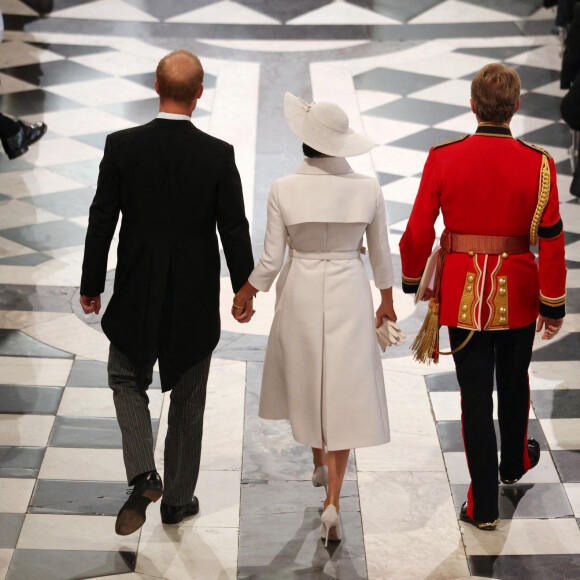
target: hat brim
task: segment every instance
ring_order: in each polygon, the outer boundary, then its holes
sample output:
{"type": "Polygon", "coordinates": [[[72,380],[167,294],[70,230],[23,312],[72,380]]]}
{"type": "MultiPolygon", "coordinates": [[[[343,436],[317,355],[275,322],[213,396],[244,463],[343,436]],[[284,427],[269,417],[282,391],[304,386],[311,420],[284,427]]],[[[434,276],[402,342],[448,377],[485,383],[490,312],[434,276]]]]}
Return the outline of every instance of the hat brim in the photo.
{"type": "Polygon", "coordinates": [[[302,142],[323,154],[338,157],[347,157],[361,155],[370,151],[376,144],[367,137],[354,131],[350,128],[344,133],[337,132],[317,121],[313,116],[308,114],[308,105],[297,97],[288,92],[284,96],[284,116],[291,130],[302,142]]]}

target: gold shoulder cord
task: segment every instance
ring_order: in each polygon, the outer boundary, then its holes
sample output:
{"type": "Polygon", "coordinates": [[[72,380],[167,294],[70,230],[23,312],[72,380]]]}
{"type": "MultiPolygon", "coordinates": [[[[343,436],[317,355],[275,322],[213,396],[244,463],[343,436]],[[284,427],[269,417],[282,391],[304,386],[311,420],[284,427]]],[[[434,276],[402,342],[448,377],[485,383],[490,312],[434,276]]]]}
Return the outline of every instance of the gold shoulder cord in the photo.
{"type": "Polygon", "coordinates": [[[551,182],[549,165],[547,155],[542,154],[542,163],[539,183],[538,196],[538,200],[535,212],[532,221],[530,231],[530,244],[533,246],[538,243],[538,231],[541,219],[548,202],[551,188],[551,182]]]}

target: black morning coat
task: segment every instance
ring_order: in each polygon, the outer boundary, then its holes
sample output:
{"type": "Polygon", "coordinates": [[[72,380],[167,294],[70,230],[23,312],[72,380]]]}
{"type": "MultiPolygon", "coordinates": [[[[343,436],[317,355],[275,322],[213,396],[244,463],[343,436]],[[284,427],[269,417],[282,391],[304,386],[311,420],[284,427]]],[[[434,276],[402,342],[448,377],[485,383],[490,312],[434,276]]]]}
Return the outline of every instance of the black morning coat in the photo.
{"type": "Polygon", "coordinates": [[[232,146],[199,130],[187,120],[156,119],[148,124],[114,133],[107,137],[95,197],[91,205],[82,272],[81,295],[95,297],[104,291],[109,248],[120,213],[122,214],[113,296],[102,319],[102,328],[113,345],[122,352],[142,371],[158,356],[163,391],[170,390],[185,371],[213,351],[220,337],[219,295],[220,281],[220,258],[216,228],[219,232],[234,292],[246,282],[254,266],[240,179],[235,163],[232,146]]]}

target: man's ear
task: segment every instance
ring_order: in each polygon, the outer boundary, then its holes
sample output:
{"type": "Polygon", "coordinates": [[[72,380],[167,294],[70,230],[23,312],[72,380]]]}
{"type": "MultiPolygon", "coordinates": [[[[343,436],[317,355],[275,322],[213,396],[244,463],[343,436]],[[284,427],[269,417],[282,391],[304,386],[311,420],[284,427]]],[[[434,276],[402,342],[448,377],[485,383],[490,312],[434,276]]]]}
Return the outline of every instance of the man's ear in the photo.
{"type": "Polygon", "coordinates": [[[471,109],[474,114],[478,114],[476,112],[475,106],[475,102],[473,98],[470,98],[470,101],[471,109]]]}
{"type": "Polygon", "coordinates": [[[514,114],[519,110],[521,102],[521,100],[522,99],[518,98],[514,111],[514,114]]]}
{"type": "Polygon", "coordinates": [[[159,87],[157,77],[155,80],[155,83],[154,87],[157,94],[159,95],[159,87]]]}
{"type": "Polygon", "coordinates": [[[202,85],[201,85],[198,90],[196,94],[195,99],[197,99],[201,98],[202,95],[204,90],[204,86],[202,85]]]}

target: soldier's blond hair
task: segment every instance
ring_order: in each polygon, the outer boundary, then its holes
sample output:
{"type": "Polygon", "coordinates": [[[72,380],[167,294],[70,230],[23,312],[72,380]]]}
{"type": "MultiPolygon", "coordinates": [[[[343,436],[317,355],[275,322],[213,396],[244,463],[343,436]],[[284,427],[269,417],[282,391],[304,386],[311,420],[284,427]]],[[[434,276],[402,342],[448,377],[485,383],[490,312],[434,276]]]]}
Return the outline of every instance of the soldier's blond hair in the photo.
{"type": "Polygon", "coordinates": [[[506,123],[515,113],[517,102],[520,95],[521,83],[519,75],[515,70],[500,63],[494,63],[484,66],[475,76],[471,85],[471,96],[474,100],[476,113],[482,121],[499,124],[506,123]]]}

